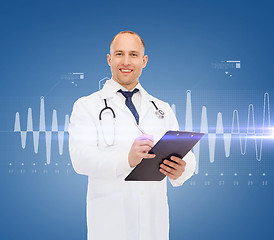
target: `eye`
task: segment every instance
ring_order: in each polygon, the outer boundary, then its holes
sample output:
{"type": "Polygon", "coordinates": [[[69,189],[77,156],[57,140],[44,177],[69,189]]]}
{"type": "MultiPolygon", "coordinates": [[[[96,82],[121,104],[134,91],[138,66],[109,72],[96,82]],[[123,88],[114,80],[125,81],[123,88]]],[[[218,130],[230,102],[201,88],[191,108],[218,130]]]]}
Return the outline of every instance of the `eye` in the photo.
{"type": "Polygon", "coordinates": [[[138,55],[134,53],[130,54],[134,57],[137,57],[138,55]]]}

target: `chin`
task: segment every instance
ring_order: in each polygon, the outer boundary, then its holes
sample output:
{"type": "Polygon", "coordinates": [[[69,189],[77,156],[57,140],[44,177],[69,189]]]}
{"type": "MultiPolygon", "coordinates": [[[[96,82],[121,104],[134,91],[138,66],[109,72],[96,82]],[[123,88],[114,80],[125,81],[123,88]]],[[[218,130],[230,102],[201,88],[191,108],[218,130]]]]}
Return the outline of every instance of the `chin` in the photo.
{"type": "Polygon", "coordinates": [[[128,86],[138,82],[138,81],[131,80],[127,79],[123,80],[124,79],[119,79],[119,82],[118,83],[123,86],[126,87],[124,86],[128,86]]]}

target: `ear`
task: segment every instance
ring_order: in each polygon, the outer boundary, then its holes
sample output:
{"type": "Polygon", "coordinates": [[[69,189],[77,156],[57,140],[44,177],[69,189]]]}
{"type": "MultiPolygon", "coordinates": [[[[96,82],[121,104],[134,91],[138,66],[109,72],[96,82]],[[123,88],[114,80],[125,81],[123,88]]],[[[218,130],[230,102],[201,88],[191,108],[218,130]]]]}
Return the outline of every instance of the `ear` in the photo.
{"type": "Polygon", "coordinates": [[[111,66],[111,55],[109,54],[107,54],[107,61],[109,66],[111,66]]]}
{"type": "Polygon", "coordinates": [[[143,56],[143,59],[142,68],[145,68],[147,64],[148,59],[148,55],[144,55],[146,56],[143,56]]]}

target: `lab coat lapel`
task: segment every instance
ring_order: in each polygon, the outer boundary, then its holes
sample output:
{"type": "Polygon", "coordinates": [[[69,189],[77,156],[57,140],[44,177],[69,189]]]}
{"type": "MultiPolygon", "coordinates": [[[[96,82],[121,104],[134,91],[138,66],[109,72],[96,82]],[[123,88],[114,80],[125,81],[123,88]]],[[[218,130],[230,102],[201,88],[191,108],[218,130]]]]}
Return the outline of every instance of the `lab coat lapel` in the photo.
{"type": "Polygon", "coordinates": [[[115,107],[117,107],[124,111],[129,112],[130,112],[130,111],[126,105],[125,106],[125,102],[122,101],[121,98],[120,98],[115,94],[111,100],[111,101],[115,107]]]}
{"type": "Polygon", "coordinates": [[[153,106],[151,102],[152,100],[153,102],[153,97],[150,95],[142,88],[140,91],[141,91],[142,96],[139,118],[139,123],[142,123],[142,121],[147,114],[147,112],[152,111],[153,111],[153,106]]]}
{"type": "Polygon", "coordinates": [[[128,115],[129,119],[130,120],[135,123],[136,123],[136,121],[132,113],[128,107],[126,106],[125,101],[124,99],[124,101],[115,94],[111,100],[110,98],[111,103],[116,107],[120,108],[123,111],[128,115]]]}
{"type": "Polygon", "coordinates": [[[107,98],[108,106],[114,109],[114,112],[116,107],[120,108],[123,111],[127,113],[131,116],[133,121],[135,121],[135,119],[133,115],[129,109],[125,104],[125,101],[122,101],[121,98],[118,97],[115,90],[113,89],[108,80],[105,84],[101,91],[101,93],[100,95],[102,100],[107,98]]]}

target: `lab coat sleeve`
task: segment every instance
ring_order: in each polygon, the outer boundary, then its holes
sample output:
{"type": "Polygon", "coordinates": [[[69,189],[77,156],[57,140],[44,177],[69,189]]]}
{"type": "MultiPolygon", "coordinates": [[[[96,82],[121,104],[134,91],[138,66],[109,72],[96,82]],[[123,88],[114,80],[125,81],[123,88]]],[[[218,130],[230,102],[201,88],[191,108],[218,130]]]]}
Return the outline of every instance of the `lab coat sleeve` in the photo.
{"type": "Polygon", "coordinates": [[[132,170],[128,162],[128,151],[107,151],[99,150],[97,144],[97,129],[94,120],[91,115],[88,111],[92,106],[87,106],[82,97],[80,99],[75,102],[72,113],[70,119],[70,123],[68,131],[69,133],[69,150],[72,163],[74,169],[78,174],[82,174],[90,176],[94,178],[100,178],[111,179],[115,178],[124,173],[130,172],[132,170]]]}
{"type": "MultiPolygon", "coordinates": [[[[175,180],[169,178],[170,181],[173,187],[175,187],[180,186],[192,176],[195,170],[196,164],[195,156],[191,150],[183,157],[183,159],[186,163],[185,170],[179,178],[175,180]]],[[[179,126],[176,118],[174,113],[170,107],[168,112],[169,120],[168,122],[169,126],[169,130],[171,130],[175,131],[179,130],[179,126]]]]}

